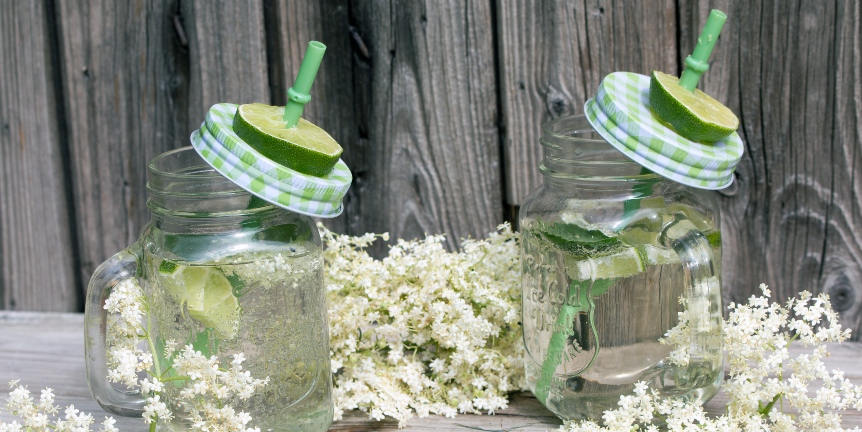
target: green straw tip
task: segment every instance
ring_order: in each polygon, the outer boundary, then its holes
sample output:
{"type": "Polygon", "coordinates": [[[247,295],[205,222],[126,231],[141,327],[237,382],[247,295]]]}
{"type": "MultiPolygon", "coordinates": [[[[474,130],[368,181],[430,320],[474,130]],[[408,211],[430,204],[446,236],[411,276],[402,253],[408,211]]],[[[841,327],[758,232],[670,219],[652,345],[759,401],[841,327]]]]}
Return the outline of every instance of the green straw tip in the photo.
{"type": "MultiPolygon", "coordinates": [[[[308,45],[308,50],[317,52],[318,51],[322,53],[326,48],[325,44],[322,43],[318,41],[310,41],[308,45]]],[[[714,10],[714,12],[716,11],[718,10],[714,10]]]]}
{"type": "Polygon", "coordinates": [[[708,68],[708,61],[727,17],[721,10],[713,9],[709,15],[693,52],[685,60],[686,67],[680,79],[680,86],[690,91],[694,91],[702,75],[708,68]]]}
{"type": "Polygon", "coordinates": [[[297,123],[302,114],[304,105],[311,100],[310,91],[323,57],[326,47],[324,44],[318,41],[310,41],[304,56],[295,80],[293,86],[288,89],[288,101],[285,108],[284,118],[287,128],[291,128],[297,125],[297,123]]]}

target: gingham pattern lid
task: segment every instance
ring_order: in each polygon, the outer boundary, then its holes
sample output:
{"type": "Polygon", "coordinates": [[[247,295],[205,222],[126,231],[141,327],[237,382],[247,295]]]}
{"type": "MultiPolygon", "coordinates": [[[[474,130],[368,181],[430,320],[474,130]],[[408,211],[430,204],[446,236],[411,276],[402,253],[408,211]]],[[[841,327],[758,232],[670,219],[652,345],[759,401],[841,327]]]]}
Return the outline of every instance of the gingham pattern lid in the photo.
{"type": "Polygon", "coordinates": [[[649,98],[650,77],[634,73],[616,72],[604,78],[594,99],[587,100],[584,108],[587,118],[595,130],[614,147],[636,162],[656,173],[670,179],[689,186],[705,189],[723,189],[732,183],[734,170],[743,155],[743,142],[736,132],[713,144],[703,144],[686,139],[660,122],[650,109],[649,98]]]}
{"type": "Polygon", "coordinates": [[[344,162],[339,160],[329,174],[324,177],[317,177],[304,174],[276,163],[262,155],[251,147],[235,134],[232,127],[237,108],[236,104],[223,103],[214,105],[207,114],[205,122],[191,136],[192,146],[215,170],[245,190],[275,205],[298,213],[316,217],[330,218],[338,216],[342,211],[342,200],[352,181],[352,175],[344,162]]]}

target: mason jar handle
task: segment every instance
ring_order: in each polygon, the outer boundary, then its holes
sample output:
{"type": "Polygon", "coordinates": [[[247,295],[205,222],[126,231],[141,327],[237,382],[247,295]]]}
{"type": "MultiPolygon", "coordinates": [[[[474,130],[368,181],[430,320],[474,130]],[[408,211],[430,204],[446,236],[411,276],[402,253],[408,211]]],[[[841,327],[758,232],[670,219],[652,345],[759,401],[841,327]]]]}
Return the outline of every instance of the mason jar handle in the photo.
{"type": "Polygon", "coordinates": [[[142,249],[140,244],[136,243],[105,261],[96,269],[89,282],[85,307],[85,357],[88,386],[93,397],[105,410],[114,414],[127,417],[142,417],[145,400],[138,390],[119,391],[108,382],[107,349],[106,343],[107,315],[104,305],[113,287],[123,281],[137,276],[142,249]]]}
{"type": "Polygon", "coordinates": [[[682,213],[675,213],[674,220],[663,228],[658,241],[664,246],[672,248],[679,255],[684,271],[685,288],[684,292],[691,336],[689,350],[689,365],[704,364],[701,362],[721,362],[721,306],[719,264],[715,258],[712,247],[702,232],[682,213]]]}

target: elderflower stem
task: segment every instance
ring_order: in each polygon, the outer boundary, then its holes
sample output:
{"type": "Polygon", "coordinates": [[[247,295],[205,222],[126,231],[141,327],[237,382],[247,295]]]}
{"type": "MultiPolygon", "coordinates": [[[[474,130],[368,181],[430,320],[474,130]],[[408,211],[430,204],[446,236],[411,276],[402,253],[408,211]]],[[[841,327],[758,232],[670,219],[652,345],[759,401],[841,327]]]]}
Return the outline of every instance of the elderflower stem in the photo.
{"type": "Polygon", "coordinates": [[[158,380],[164,383],[165,382],[178,381],[187,381],[192,379],[188,376],[175,376],[173,377],[169,377],[161,378],[158,380]]]}
{"type": "Polygon", "coordinates": [[[147,335],[146,339],[153,359],[153,364],[155,371],[155,377],[162,377],[161,366],[159,360],[159,356],[157,351],[153,340],[151,336],[152,332],[151,327],[151,320],[148,316],[147,321],[147,335]]]}
{"type": "Polygon", "coordinates": [[[782,398],[783,394],[784,393],[778,393],[780,394],[776,394],[772,401],[764,407],[759,410],[759,412],[762,416],[767,417],[769,413],[772,409],[776,402],[782,398]]]}

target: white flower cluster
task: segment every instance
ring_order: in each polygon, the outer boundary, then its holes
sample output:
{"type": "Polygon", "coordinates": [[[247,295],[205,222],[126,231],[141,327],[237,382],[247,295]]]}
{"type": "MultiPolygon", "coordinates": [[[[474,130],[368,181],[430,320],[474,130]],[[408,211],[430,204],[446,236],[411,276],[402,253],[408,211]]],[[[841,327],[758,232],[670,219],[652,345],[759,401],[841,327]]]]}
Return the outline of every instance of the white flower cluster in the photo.
{"type": "MultiPolygon", "coordinates": [[[[42,390],[39,402],[35,402],[30,392],[26,387],[19,385],[17,381],[13,381],[8,384],[12,390],[9,394],[6,406],[10,413],[22,419],[23,423],[15,421],[9,423],[0,422],[0,432],[45,432],[52,431],[89,432],[95,420],[91,414],[82,413],[71,405],[64,410],[64,418],[54,420],[50,417],[57,415],[60,407],[54,404],[54,396],[52,388],[42,390]]],[[[100,431],[107,432],[118,432],[113,418],[109,417],[103,421],[100,431]]]]}
{"type": "MultiPolygon", "coordinates": [[[[242,364],[245,359],[242,353],[235,355],[230,364],[230,369],[221,369],[217,357],[213,356],[208,358],[193,349],[190,344],[174,360],[173,366],[178,375],[188,377],[190,385],[179,391],[180,398],[186,401],[193,427],[193,430],[235,432],[233,431],[260,432],[260,428],[246,429],[246,425],[252,420],[248,413],[235,411],[227,402],[235,396],[244,400],[250,398],[259,386],[267,385],[269,378],[261,379],[253,379],[249,371],[243,371],[242,364]]],[[[157,413],[157,418],[164,418],[157,413]]]]}
{"type": "Polygon", "coordinates": [[[360,409],[379,421],[386,416],[397,419],[402,427],[412,416],[425,417],[432,413],[452,417],[459,413],[492,413],[507,406],[506,393],[526,388],[523,373],[520,310],[519,255],[517,238],[508,225],[503,225],[485,241],[464,240],[461,252],[452,253],[445,250],[442,236],[429,236],[421,241],[399,241],[382,261],[374,259],[364,251],[378,236],[373,234],[357,237],[337,235],[318,225],[327,248],[325,254],[333,373],[335,381],[336,420],[345,410],[360,409]]]}
{"type": "Polygon", "coordinates": [[[143,318],[147,311],[148,303],[144,294],[135,278],[128,278],[115,285],[104,306],[108,313],[108,322],[106,335],[107,361],[109,372],[108,381],[125,384],[129,389],[138,385],[137,373],[152,368],[152,354],[140,348],[140,342],[146,338],[146,331],[142,326],[143,318]]]}
{"type": "MultiPolygon", "coordinates": [[[[571,422],[560,429],[566,431],[629,431],[638,429],[659,430],[655,422],[662,421],[662,429],[675,430],[732,431],[798,431],[841,430],[839,411],[851,409],[862,410],[862,386],[854,386],[839,370],[828,371],[821,359],[829,355],[824,343],[845,341],[850,335],[850,330],[842,330],[826,293],[815,297],[806,291],[789,300],[785,306],[770,302],[771,293],[765,285],[760,285],[764,296],[752,296],[746,305],[729,304],[730,314],[724,325],[724,345],[727,351],[729,378],[723,388],[729,399],[725,415],[709,419],[700,406],[686,403],[676,399],[663,399],[643,383],[637,384],[634,396],[621,397],[619,409],[604,412],[604,428],[593,422],[571,422]],[[791,360],[788,350],[789,344],[795,341],[813,349],[791,360]],[[778,407],[792,409],[796,414],[783,413],[778,407]],[[807,386],[819,383],[820,388],[812,392],[807,386]]],[[[670,331],[663,342],[679,346],[687,341],[688,322],[682,314],[679,325],[670,331]]],[[[674,361],[684,363],[687,359],[684,348],[673,352],[674,361]]]]}
{"type": "Polygon", "coordinates": [[[173,361],[171,377],[160,365],[154,365],[152,353],[138,348],[141,341],[146,339],[151,351],[155,345],[148,330],[141,325],[144,315],[149,309],[147,299],[136,279],[132,278],[123,281],[115,286],[106,302],[105,309],[114,316],[109,323],[109,381],[123,383],[130,387],[139,385],[143,394],[147,396],[143,416],[145,422],[153,426],[160,421],[168,422],[174,419],[174,414],[162,398],[164,389],[163,381],[186,382],[186,386],[179,392],[180,398],[188,402],[182,405],[189,415],[193,430],[230,432],[234,431],[259,432],[257,428],[245,428],[252,418],[248,413],[235,411],[228,403],[233,396],[248,399],[258,387],[268,383],[268,379],[253,379],[248,371],[243,371],[242,364],[245,359],[242,353],[234,356],[229,369],[221,370],[217,356],[207,358],[188,345],[180,352],[176,352],[177,343],[171,339],[165,342],[164,358],[173,361]],[[137,381],[137,371],[149,370],[152,377],[137,381]]]}
{"type": "MultiPolygon", "coordinates": [[[[177,342],[170,340],[165,342],[164,359],[172,359],[173,365],[165,370],[153,358],[152,351],[155,345],[148,330],[143,325],[148,308],[148,301],[136,279],[132,278],[118,283],[112,290],[104,307],[110,314],[106,336],[109,371],[107,379],[111,382],[122,383],[131,388],[138,385],[146,398],[143,416],[153,432],[158,421],[170,422],[175,416],[162,398],[166,382],[187,383],[178,394],[193,430],[205,432],[260,432],[260,428],[246,428],[252,418],[247,412],[238,412],[228,404],[232,398],[249,399],[259,386],[267,385],[269,378],[255,379],[241,366],[245,359],[242,353],[233,356],[228,369],[222,369],[216,356],[206,357],[188,345],[180,352],[176,352],[177,342]],[[137,373],[146,370],[152,376],[138,381],[137,373]],[[138,348],[143,340],[147,342],[148,350],[138,348]]],[[[0,423],[0,432],[42,432],[52,431],[89,432],[94,420],[93,415],[81,413],[71,405],[65,409],[65,419],[52,421],[48,416],[57,414],[59,407],[54,406],[53,390],[49,388],[42,391],[40,402],[36,405],[27,389],[13,381],[9,386],[14,389],[9,395],[7,407],[12,414],[21,418],[24,422],[0,423]]],[[[109,417],[102,423],[104,432],[118,432],[113,418],[109,417]]]]}

